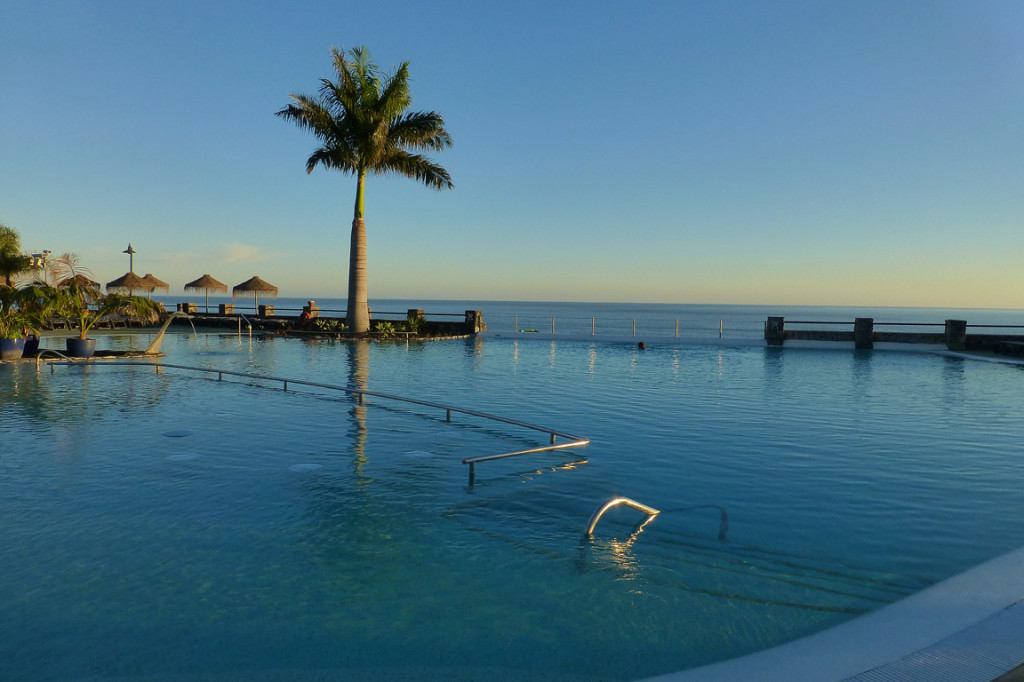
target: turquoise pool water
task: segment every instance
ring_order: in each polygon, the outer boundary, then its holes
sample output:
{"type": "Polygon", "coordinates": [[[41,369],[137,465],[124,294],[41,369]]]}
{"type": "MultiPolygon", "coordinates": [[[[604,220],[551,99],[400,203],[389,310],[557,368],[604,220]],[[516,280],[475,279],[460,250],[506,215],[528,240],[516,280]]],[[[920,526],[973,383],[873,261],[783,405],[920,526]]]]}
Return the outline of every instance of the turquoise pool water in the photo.
{"type": "MultiPolygon", "coordinates": [[[[241,679],[268,673],[431,679],[453,670],[471,679],[633,679],[733,657],[822,629],[1024,544],[1024,531],[1013,515],[1023,502],[1019,368],[906,352],[653,346],[643,353],[631,346],[563,341],[465,340],[406,345],[257,340],[250,346],[231,337],[174,335],[164,340],[165,362],[238,370],[351,386],[471,408],[587,436],[593,443],[583,450],[483,463],[471,488],[461,458],[542,444],[544,439],[517,428],[376,400],[361,406],[345,396],[282,392],[275,386],[213,381],[176,370],[60,367],[37,375],[33,365],[0,366],[0,632],[0,679],[51,680],[212,674],[241,679]],[[638,513],[623,508],[607,513],[591,541],[581,537],[591,512],[613,495],[625,495],[667,511],[637,533],[638,513]],[[729,510],[727,541],[718,541],[719,511],[686,507],[711,504],[729,510]]],[[[116,335],[103,343],[121,347],[145,342],[116,335]]]]}

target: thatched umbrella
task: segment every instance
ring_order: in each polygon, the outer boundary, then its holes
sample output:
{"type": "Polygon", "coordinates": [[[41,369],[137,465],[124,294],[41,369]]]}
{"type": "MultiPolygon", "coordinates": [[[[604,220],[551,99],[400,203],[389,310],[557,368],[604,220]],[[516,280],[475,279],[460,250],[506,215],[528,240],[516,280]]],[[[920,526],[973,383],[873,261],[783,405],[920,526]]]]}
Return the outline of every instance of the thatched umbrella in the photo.
{"type": "Polygon", "coordinates": [[[227,285],[217,280],[208,274],[205,274],[198,279],[188,283],[184,287],[184,291],[204,291],[206,295],[206,312],[209,313],[209,295],[210,291],[227,293],[227,285]]]}
{"type": "Polygon", "coordinates": [[[84,274],[78,273],[71,277],[68,277],[57,282],[56,287],[64,290],[77,289],[76,294],[85,303],[92,303],[102,298],[102,292],[100,283],[93,280],[84,274]]]}
{"type": "Polygon", "coordinates": [[[278,293],[278,288],[266,282],[257,276],[255,276],[240,284],[233,287],[232,292],[233,299],[245,295],[251,292],[254,296],[254,308],[258,311],[258,296],[261,292],[272,297],[276,297],[278,293]]]}
{"type": "Polygon", "coordinates": [[[166,292],[169,291],[169,285],[148,272],[142,279],[154,290],[162,290],[166,292]]]}
{"type": "Polygon", "coordinates": [[[149,288],[149,295],[150,299],[154,290],[162,290],[169,293],[169,284],[157,278],[150,273],[147,273],[142,279],[149,288]]]}
{"type": "Polygon", "coordinates": [[[74,276],[60,281],[55,285],[59,288],[65,288],[71,285],[73,280],[81,289],[94,289],[98,290],[101,286],[99,282],[92,280],[84,274],[78,274],[74,276]]]}
{"type": "Polygon", "coordinates": [[[147,282],[142,278],[132,272],[130,272],[106,284],[107,291],[127,291],[130,295],[134,295],[134,290],[152,291],[152,285],[147,282]]]}

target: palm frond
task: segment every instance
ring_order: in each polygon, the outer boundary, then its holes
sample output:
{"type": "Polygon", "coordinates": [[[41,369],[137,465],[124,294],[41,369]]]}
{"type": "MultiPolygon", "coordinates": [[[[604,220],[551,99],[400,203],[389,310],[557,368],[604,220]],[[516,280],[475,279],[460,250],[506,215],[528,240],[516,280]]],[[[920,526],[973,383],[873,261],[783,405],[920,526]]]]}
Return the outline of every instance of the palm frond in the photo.
{"type": "Polygon", "coordinates": [[[434,161],[413,152],[421,150],[441,151],[453,145],[451,137],[445,128],[443,118],[436,112],[409,112],[412,101],[409,89],[409,64],[403,61],[390,75],[383,75],[365,46],[346,51],[331,47],[335,79],[322,79],[317,96],[291,94],[292,103],[275,113],[314,135],[322,144],[307,158],[306,169],[310,173],[318,166],[359,175],[365,172],[402,174],[437,189],[453,187],[449,173],[434,161]]]}
{"type": "Polygon", "coordinates": [[[355,174],[360,167],[360,158],[349,149],[338,146],[322,147],[314,151],[307,161],[307,173],[311,173],[318,164],[328,169],[335,169],[347,174],[355,174]]]}
{"type": "Polygon", "coordinates": [[[431,188],[439,190],[453,188],[453,184],[450,175],[446,169],[424,156],[416,154],[411,154],[403,150],[397,150],[380,164],[375,170],[382,173],[396,173],[420,182],[431,188]]]}
{"type": "Polygon", "coordinates": [[[393,119],[400,116],[413,103],[409,90],[409,83],[408,62],[403,62],[396,71],[383,85],[378,98],[377,115],[386,119],[393,119]]]}
{"type": "Polygon", "coordinates": [[[444,121],[441,115],[436,112],[412,112],[405,114],[391,124],[391,136],[399,145],[416,149],[427,149],[442,151],[452,145],[452,138],[444,127],[444,121]]]}

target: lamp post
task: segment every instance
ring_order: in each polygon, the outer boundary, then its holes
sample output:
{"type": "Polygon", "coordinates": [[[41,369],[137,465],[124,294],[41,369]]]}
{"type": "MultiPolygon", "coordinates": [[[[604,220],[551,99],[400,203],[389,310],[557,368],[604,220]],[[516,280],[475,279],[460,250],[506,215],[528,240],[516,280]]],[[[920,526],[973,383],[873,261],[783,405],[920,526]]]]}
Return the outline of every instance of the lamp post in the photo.
{"type": "Polygon", "coordinates": [[[31,263],[31,267],[42,269],[46,267],[48,258],[51,252],[49,250],[45,250],[41,253],[34,253],[30,255],[31,263]]]}
{"type": "Polygon", "coordinates": [[[137,252],[133,248],[129,242],[128,248],[121,253],[129,254],[130,262],[130,272],[133,272],[133,255],[137,252]]]}

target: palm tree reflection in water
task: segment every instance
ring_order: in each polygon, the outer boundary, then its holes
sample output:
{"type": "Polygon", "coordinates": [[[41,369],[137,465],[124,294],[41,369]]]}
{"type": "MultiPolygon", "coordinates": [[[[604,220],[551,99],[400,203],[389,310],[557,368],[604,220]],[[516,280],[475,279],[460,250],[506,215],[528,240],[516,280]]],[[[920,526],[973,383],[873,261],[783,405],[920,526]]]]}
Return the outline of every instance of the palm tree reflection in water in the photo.
{"type": "MultiPolygon", "coordinates": [[[[351,435],[352,439],[353,468],[357,484],[364,485],[371,481],[362,473],[366,463],[366,445],[368,438],[368,431],[366,421],[366,406],[364,397],[360,394],[352,394],[352,408],[350,413],[353,418],[351,435]]],[[[349,388],[361,391],[367,390],[369,370],[370,342],[363,340],[355,340],[347,344],[347,350],[349,358],[349,388]]]]}

